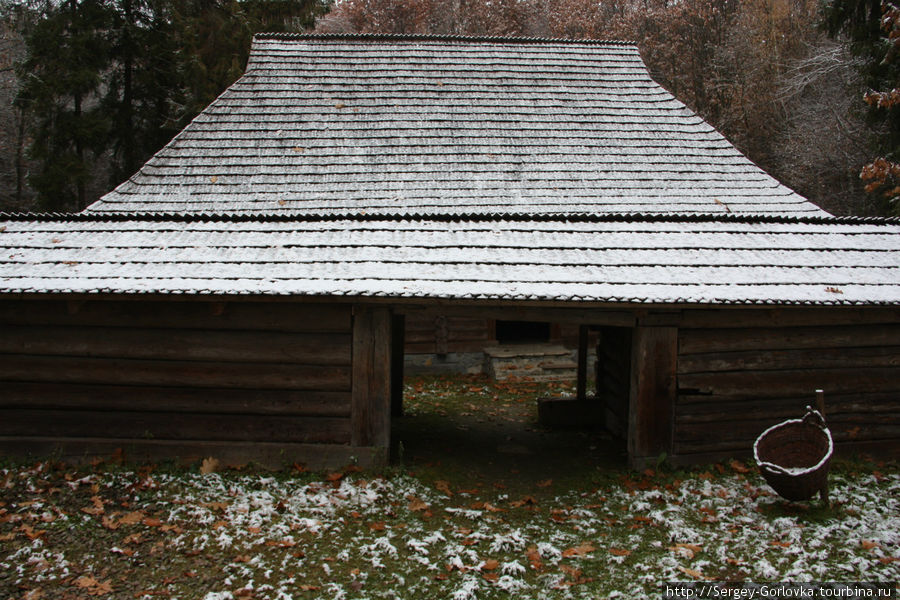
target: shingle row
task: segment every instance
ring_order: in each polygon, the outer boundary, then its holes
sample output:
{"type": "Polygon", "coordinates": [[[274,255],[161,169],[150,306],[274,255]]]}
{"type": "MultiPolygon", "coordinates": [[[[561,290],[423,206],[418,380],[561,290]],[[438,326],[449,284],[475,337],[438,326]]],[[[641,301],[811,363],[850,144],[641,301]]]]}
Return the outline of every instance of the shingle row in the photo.
{"type": "Polygon", "coordinates": [[[343,220],[287,219],[282,221],[150,220],[136,218],[132,220],[10,220],[0,224],[0,293],[42,292],[191,294],[212,292],[269,295],[321,295],[656,303],[900,304],[900,224],[847,224],[840,222],[686,222],[682,221],[612,222],[526,221],[343,220]]]}
{"type": "Polygon", "coordinates": [[[469,213],[682,213],[821,214],[820,210],[763,173],[708,125],[652,81],[635,47],[623,44],[450,38],[311,37],[264,36],[256,38],[246,73],[137,174],[88,210],[96,211],[201,211],[342,213],[346,212],[469,213]]]}

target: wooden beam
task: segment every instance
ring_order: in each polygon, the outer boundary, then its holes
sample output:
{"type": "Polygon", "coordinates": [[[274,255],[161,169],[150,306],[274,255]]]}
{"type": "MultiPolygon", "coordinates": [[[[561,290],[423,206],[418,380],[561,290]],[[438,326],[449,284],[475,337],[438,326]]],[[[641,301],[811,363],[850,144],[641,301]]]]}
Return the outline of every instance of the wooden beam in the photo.
{"type": "Polygon", "coordinates": [[[627,440],[630,464],[634,467],[640,467],[664,453],[672,455],[675,406],[677,390],[676,376],[678,329],[674,327],[635,327],[632,334],[631,377],[628,431],[627,440]]]}
{"type": "Polygon", "coordinates": [[[588,331],[589,329],[587,325],[579,325],[578,338],[577,372],[576,389],[576,399],[583,402],[586,398],[587,368],[588,340],[588,331]]]}
{"type": "Polygon", "coordinates": [[[408,306],[396,305],[395,310],[407,315],[431,315],[435,316],[481,318],[499,320],[511,320],[534,321],[630,327],[636,324],[636,316],[633,311],[602,308],[597,309],[506,306],[487,307],[481,306],[447,305],[425,306],[408,306]]]}
{"type": "Polygon", "coordinates": [[[392,320],[392,345],[391,368],[391,416],[398,417],[403,417],[403,387],[405,348],[405,316],[394,314],[392,320]]]}
{"type": "Polygon", "coordinates": [[[372,446],[388,448],[390,439],[391,373],[392,345],[391,341],[392,317],[389,307],[356,305],[353,312],[353,320],[351,402],[351,446],[372,446]]]}

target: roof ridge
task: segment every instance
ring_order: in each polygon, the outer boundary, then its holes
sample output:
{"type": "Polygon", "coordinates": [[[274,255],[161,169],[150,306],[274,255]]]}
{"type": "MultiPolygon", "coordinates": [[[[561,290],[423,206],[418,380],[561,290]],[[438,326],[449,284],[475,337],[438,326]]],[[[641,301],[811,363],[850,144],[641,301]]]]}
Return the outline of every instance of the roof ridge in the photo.
{"type": "Polygon", "coordinates": [[[412,213],[372,214],[348,213],[320,214],[286,213],[223,213],[135,212],[104,212],[95,211],[74,213],[48,212],[0,212],[0,221],[75,222],[120,222],[124,221],[165,222],[326,222],[344,220],[364,222],[381,221],[484,222],[500,221],[517,222],[552,222],[595,223],[621,222],[648,223],[670,222],[675,223],[707,223],[790,224],[841,224],[900,225],[900,217],[809,215],[805,216],[728,214],[666,214],[622,213],[600,214],[576,213],[571,214],[559,213],[517,214],[493,213],[428,214],[412,213]]]}
{"type": "Polygon", "coordinates": [[[431,41],[485,43],[546,44],[601,45],[636,46],[636,42],[625,40],[605,40],[585,38],[561,38],[514,36],[489,36],[446,34],[410,34],[388,33],[308,33],[286,32],[263,32],[254,35],[254,40],[275,39],[300,40],[316,40],[327,41],[331,40],[386,41],[431,41]]]}

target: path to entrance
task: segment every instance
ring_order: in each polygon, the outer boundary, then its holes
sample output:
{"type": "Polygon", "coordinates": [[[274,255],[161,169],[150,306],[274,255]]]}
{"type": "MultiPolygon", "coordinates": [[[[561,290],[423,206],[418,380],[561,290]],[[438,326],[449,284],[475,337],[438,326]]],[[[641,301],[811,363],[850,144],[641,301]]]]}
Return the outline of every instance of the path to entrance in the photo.
{"type": "Polygon", "coordinates": [[[537,397],[574,395],[574,383],[539,383],[527,381],[495,382],[484,376],[456,375],[406,377],[404,391],[405,416],[393,419],[393,463],[417,472],[432,470],[458,480],[459,485],[493,485],[516,492],[552,481],[555,485],[579,482],[595,477],[599,470],[624,467],[626,460],[623,445],[614,443],[604,432],[593,430],[551,430],[537,424],[537,397]]]}

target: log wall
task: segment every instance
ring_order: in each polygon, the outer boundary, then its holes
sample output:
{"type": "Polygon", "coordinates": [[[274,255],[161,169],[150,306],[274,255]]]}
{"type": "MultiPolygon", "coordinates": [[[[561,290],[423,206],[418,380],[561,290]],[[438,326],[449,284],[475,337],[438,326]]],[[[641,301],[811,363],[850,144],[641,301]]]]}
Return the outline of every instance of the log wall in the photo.
{"type": "Polygon", "coordinates": [[[777,311],[685,311],[678,333],[677,391],[672,452],[684,462],[690,457],[751,453],[753,440],[768,427],[789,418],[802,417],[805,405],[815,405],[815,389],[825,389],[826,415],[836,443],[858,448],[885,451],[897,448],[900,437],[900,321],[895,310],[794,310],[785,309],[777,311]]]}
{"type": "Polygon", "coordinates": [[[494,328],[492,320],[484,318],[460,316],[450,316],[439,314],[413,313],[406,316],[405,325],[405,352],[409,354],[441,354],[471,352],[481,352],[484,347],[494,342],[494,328]]]}
{"type": "Polygon", "coordinates": [[[265,302],[231,302],[0,300],[0,449],[41,452],[64,446],[66,455],[106,453],[118,447],[142,456],[194,459],[219,452],[237,458],[288,461],[290,453],[304,462],[345,463],[355,456],[365,463],[372,448],[353,448],[352,404],[353,315],[351,305],[265,302]]]}

